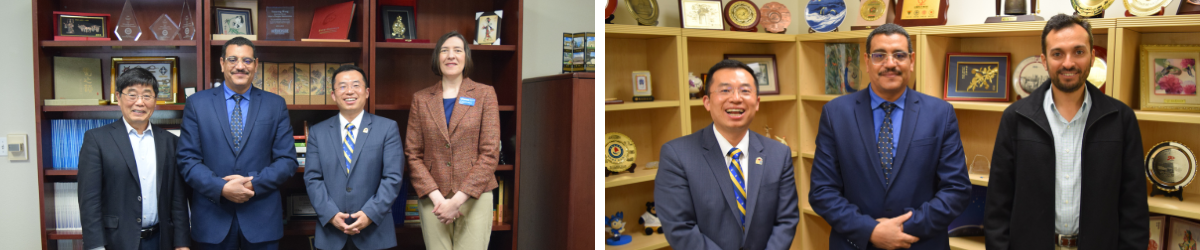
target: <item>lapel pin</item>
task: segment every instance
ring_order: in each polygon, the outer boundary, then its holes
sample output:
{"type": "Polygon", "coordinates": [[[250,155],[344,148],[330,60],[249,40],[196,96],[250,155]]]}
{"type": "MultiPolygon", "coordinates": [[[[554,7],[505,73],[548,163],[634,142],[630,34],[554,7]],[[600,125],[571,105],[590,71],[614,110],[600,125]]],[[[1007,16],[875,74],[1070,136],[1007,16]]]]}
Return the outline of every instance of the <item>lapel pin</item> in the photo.
{"type": "Polygon", "coordinates": [[[369,128],[363,128],[363,133],[369,133],[369,128]]]}
{"type": "Polygon", "coordinates": [[[761,157],[757,157],[755,161],[756,164],[758,165],[762,165],[762,161],[763,161],[761,157]]]}

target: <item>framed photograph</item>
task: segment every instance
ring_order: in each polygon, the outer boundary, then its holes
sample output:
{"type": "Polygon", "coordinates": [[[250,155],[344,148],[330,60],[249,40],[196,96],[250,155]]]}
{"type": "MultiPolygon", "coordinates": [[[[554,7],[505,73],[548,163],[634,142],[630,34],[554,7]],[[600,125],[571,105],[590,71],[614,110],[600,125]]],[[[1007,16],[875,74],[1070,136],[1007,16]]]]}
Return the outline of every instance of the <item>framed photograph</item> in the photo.
{"type": "Polygon", "coordinates": [[[778,73],[775,54],[725,54],[723,59],[728,59],[740,61],[746,64],[755,70],[754,74],[756,78],[758,86],[758,95],[776,95],[780,94],[779,85],[778,73]]]}
{"type": "Polygon", "coordinates": [[[1160,216],[1150,216],[1149,219],[1150,239],[1148,243],[1148,250],[1163,250],[1164,244],[1163,240],[1165,239],[1164,235],[1166,227],[1166,216],[1160,216]]]}
{"type": "Polygon", "coordinates": [[[224,7],[215,7],[215,13],[216,33],[218,34],[237,35],[253,35],[253,21],[251,9],[224,7]]]}
{"type": "Polygon", "coordinates": [[[1196,61],[1200,59],[1200,45],[1142,45],[1140,50],[1141,80],[1141,110],[1151,110],[1200,112],[1200,97],[1196,90],[1197,76],[1196,61]]]}
{"type": "Polygon", "coordinates": [[[390,39],[407,40],[416,39],[415,11],[414,6],[381,6],[381,15],[383,23],[384,35],[386,39],[390,39]]]}
{"type": "Polygon", "coordinates": [[[1175,249],[1188,250],[1197,249],[1197,237],[1200,237],[1200,224],[1187,219],[1175,217],[1171,217],[1169,225],[1170,230],[1167,237],[1168,243],[1164,246],[1164,249],[1175,249]]]}
{"type": "Polygon", "coordinates": [[[1008,53],[947,53],[947,57],[944,78],[944,92],[943,99],[947,100],[968,101],[991,101],[1004,102],[1009,100],[1009,84],[1010,70],[1008,53]]]}
{"type": "Polygon", "coordinates": [[[119,103],[119,97],[116,91],[116,80],[120,74],[130,69],[138,68],[142,68],[151,72],[158,81],[158,87],[156,95],[156,104],[173,104],[177,102],[176,98],[179,86],[179,58],[173,56],[169,57],[111,57],[110,100],[113,104],[119,103]]]}
{"type": "Polygon", "coordinates": [[[651,72],[649,71],[632,71],[632,85],[633,101],[637,102],[642,101],[653,101],[652,91],[651,72]]]}
{"type": "Polygon", "coordinates": [[[108,19],[111,15],[105,14],[70,12],[62,12],[54,11],[55,32],[55,36],[78,38],[108,38],[107,32],[108,28],[108,19]]]}
{"type": "Polygon", "coordinates": [[[695,29],[704,29],[723,30],[722,3],[720,0],[680,0],[679,4],[681,16],[681,27],[695,29]]]}
{"type": "Polygon", "coordinates": [[[315,209],[312,204],[311,201],[307,195],[290,195],[288,198],[288,204],[287,215],[289,218],[294,217],[313,217],[317,216],[315,209]]]}
{"type": "Polygon", "coordinates": [[[502,10],[498,10],[491,12],[476,12],[476,38],[474,42],[475,44],[486,45],[500,44],[499,36],[501,29],[502,10]]]}

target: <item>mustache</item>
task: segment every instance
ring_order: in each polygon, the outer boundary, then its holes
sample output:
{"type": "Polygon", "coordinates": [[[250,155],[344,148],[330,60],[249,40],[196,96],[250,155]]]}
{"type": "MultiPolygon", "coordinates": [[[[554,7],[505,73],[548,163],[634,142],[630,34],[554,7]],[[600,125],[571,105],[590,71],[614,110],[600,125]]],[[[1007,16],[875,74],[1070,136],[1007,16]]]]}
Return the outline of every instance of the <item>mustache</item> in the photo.
{"type": "Polygon", "coordinates": [[[238,70],[234,69],[236,70],[231,71],[231,74],[235,74],[239,73],[244,74],[249,74],[251,73],[247,70],[238,70]]]}
{"type": "Polygon", "coordinates": [[[882,76],[886,73],[893,73],[899,75],[903,73],[897,68],[885,68],[876,75],[882,76]]]}
{"type": "Polygon", "coordinates": [[[1065,73],[1080,73],[1082,72],[1079,68],[1075,67],[1071,67],[1073,68],[1065,68],[1057,70],[1056,73],[1060,74],[1065,73]]]}

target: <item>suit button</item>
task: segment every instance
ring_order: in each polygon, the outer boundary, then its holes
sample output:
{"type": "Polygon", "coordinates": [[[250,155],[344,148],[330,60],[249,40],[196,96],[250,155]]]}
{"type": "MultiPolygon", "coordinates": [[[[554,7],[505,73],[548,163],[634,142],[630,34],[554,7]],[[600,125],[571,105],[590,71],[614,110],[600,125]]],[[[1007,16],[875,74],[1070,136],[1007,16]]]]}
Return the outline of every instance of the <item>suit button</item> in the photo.
{"type": "Polygon", "coordinates": [[[135,221],[137,221],[137,223],[141,223],[141,218],[139,218],[135,221]]]}
{"type": "Polygon", "coordinates": [[[351,192],[352,190],[352,188],[348,187],[346,188],[346,192],[351,192]]]}
{"type": "Polygon", "coordinates": [[[137,199],[139,202],[142,201],[142,197],[140,196],[138,196],[137,199]]]}

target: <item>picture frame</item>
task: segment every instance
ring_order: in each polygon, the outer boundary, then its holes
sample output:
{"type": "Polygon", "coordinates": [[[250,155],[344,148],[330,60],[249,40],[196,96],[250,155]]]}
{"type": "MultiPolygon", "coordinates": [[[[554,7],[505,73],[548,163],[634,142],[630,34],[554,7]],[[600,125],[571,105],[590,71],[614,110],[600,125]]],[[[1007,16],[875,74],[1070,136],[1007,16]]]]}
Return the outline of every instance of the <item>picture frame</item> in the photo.
{"type": "Polygon", "coordinates": [[[158,82],[158,89],[156,95],[156,104],[176,104],[179,86],[179,57],[171,56],[168,57],[112,57],[110,71],[110,97],[109,101],[114,104],[118,104],[120,99],[117,92],[116,84],[118,76],[126,70],[134,68],[143,68],[149,70],[155,77],[158,82]]]}
{"type": "Polygon", "coordinates": [[[56,11],[52,13],[54,14],[55,40],[109,40],[108,31],[110,14],[87,13],[77,12],[64,12],[56,11]]]}
{"type": "Polygon", "coordinates": [[[946,53],[946,65],[944,70],[943,99],[951,101],[982,101],[1005,102],[1009,101],[1011,69],[1009,60],[1010,54],[1006,53],[946,53]]]}
{"type": "Polygon", "coordinates": [[[948,0],[897,0],[895,5],[892,9],[895,16],[894,23],[904,27],[944,25],[948,22],[948,13],[949,9],[948,0]]]}
{"type": "Polygon", "coordinates": [[[651,71],[633,71],[631,77],[633,101],[637,102],[644,101],[653,101],[652,90],[653,88],[651,75],[651,71]]]}
{"type": "Polygon", "coordinates": [[[699,29],[724,30],[724,22],[722,12],[722,2],[719,0],[679,0],[680,16],[680,27],[692,29],[699,29]]]}
{"type": "Polygon", "coordinates": [[[501,25],[503,10],[496,10],[491,12],[476,12],[476,37],[473,42],[478,45],[496,45],[500,44],[501,25]]]}
{"type": "Polygon", "coordinates": [[[780,93],[779,86],[779,78],[775,54],[725,54],[724,59],[734,60],[742,62],[748,65],[755,70],[754,74],[758,83],[758,95],[777,95],[780,93]]]}
{"type": "Polygon", "coordinates": [[[222,7],[216,7],[214,13],[214,19],[216,30],[216,34],[237,35],[254,35],[254,21],[251,10],[244,8],[222,7]]]}
{"type": "Polygon", "coordinates": [[[1167,238],[1167,244],[1163,246],[1166,249],[1194,249],[1200,236],[1200,224],[1191,220],[1175,217],[1170,217],[1169,228],[1167,238]]]}
{"type": "Polygon", "coordinates": [[[415,24],[415,6],[380,6],[382,27],[385,39],[394,40],[410,41],[417,39],[416,32],[417,27],[415,24]]]}
{"type": "Polygon", "coordinates": [[[1142,45],[1139,52],[1141,69],[1140,84],[1141,92],[1140,96],[1141,110],[1177,111],[1188,112],[1200,112],[1200,95],[1196,90],[1198,75],[1196,61],[1200,60],[1200,45],[1142,45]]]}
{"type": "Polygon", "coordinates": [[[307,195],[297,195],[295,194],[288,196],[287,202],[288,201],[287,217],[290,219],[297,217],[316,217],[317,215],[315,209],[307,195]]]}
{"type": "Polygon", "coordinates": [[[1162,250],[1165,245],[1164,239],[1165,239],[1164,235],[1166,231],[1166,216],[1158,215],[1160,216],[1149,216],[1149,233],[1150,237],[1147,249],[1152,250],[1162,250]]]}

